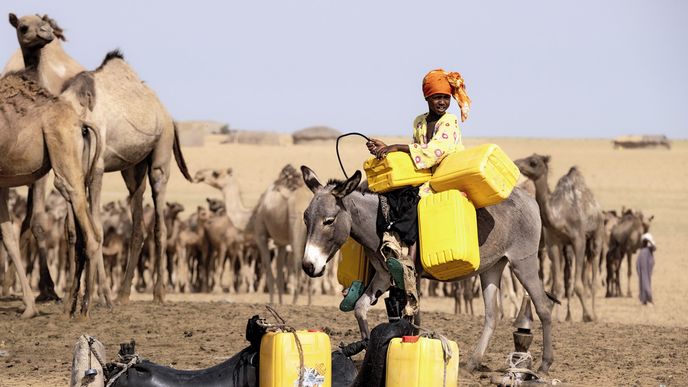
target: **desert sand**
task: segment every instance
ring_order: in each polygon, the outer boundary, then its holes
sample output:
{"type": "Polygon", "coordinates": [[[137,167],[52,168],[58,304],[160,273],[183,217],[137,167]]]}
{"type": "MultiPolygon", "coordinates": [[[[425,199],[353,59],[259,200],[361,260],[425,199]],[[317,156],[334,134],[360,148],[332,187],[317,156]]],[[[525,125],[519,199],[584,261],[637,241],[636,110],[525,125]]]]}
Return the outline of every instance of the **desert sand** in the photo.
{"type": "MultiPolygon", "coordinates": [[[[603,208],[620,210],[622,206],[640,209],[647,215],[656,215],[650,230],[658,245],[653,283],[655,307],[642,307],[636,298],[605,299],[602,290],[597,291],[597,323],[582,323],[578,302],[573,300],[573,322],[556,322],[554,329],[555,362],[549,376],[576,385],[682,385],[688,381],[688,301],[687,261],[684,256],[688,247],[688,141],[675,141],[671,150],[614,150],[609,140],[583,140],[499,138],[465,138],[467,147],[489,142],[498,143],[513,160],[535,153],[552,155],[550,187],[573,165],[577,165],[603,208]]],[[[135,338],[142,356],[179,368],[203,368],[219,362],[245,346],[243,337],[246,320],[254,314],[267,315],[263,306],[267,299],[265,295],[169,295],[167,305],[154,305],[150,294],[138,294],[131,305],[117,307],[112,311],[97,308],[90,321],[70,321],[61,314],[61,305],[41,305],[42,316],[26,321],[18,318],[19,301],[13,298],[0,299],[0,350],[5,353],[0,359],[0,386],[66,385],[69,377],[72,348],[78,336],[84,332],[98,337],[108,347],[108,359],[114,356],[120,342],[135,338]]],[[[232,168],[242,184],[243,203],[248,207],[254,205],[262,191],[271,183],[285,164],[307,165],[314,169],[321,179],[342,178],[332,142],[307,145],[263,145],[221,144],[220,136],[207,136],[204,147],[185,147],[183,151],[192,174],[200,168],[232,168]]],[[[339,296],[319,296],[312,307],[285,306],[278,308],[292,325],[305,328],[328,328],[334,345],[358,339],[358,331],[353,314],[337,311],[339,296]]],[[[452,300],[430,298],[422,300],[425,326],[443,333],[459,343],[463,361],[477,340],[482,324],[481,316],[454,316],[452,300]]],[[[221,193],[207,186],[187,183],[174,165],[166,200],[181,202],[189,214],[208,197],[221,198],[221,193]]],[[[504,357],[512,349],[511,320],[503,320],[498,326],[484,360],[485,365],[494,370],[504,367],[504,357]]],[[[355,137],[343,140],[341,151],[349,175],[360,166],[367,156],[363,140],[355,137]]],[[[126,190],[118,173],[105,177],[103,202],[126,197],[126,190]]],[[[461,385],[485,384],[485,374],[461,373],[461,385]]],[[[539,364],[541,333],[537,323],[532,351],[539,364]]],[[[373,309],[371,320],[382,322],[384,309],[381,303],[373,309]]],[[[637,275],[633,274],[631,286],[634,296],[638,294],[637,275]]],[[[622,267],[622,290],[626,287],[625,263],[622,267]]],[[[483,308],[476,302],[478,314],[483,308]]],[[[557,319],[564,319],[560,309],[557,319]]]]}

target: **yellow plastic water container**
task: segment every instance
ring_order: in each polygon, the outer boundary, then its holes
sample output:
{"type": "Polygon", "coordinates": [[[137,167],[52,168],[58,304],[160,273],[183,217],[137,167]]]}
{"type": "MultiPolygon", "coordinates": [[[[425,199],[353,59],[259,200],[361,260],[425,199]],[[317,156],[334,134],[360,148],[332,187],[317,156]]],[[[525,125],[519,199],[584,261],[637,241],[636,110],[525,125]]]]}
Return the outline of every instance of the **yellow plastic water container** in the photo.
{"type": "Polygon", "coordinates": [[[388,347],[386,365],[386,387],[393,387],[457,386],[459,366],[459,349],[456,342],[449,340],[449,347],[452,353],[446,365],[441,340],[415,336],[405,336],[401,338],[393,338],[388,347]]]}
{"type": "Polygon", "coordinates": [[[367,160],[364,164],[364,169],[366,173],[368,182],[368,186],[371,191],[380,193],[389,191],[400,187],[420,185],[431,179],[432,173],[429,169],[416,170],[410,155],[404,152],[390,152],[384,159],[379,160],[374,157],[367,160]]]}
{"type": "MultiPolygon", "coordinates": [[[[268,332],[262,337],[260,349],[259,386],[268,387],[298,386],[300,360],[299,353],[293,333],[287,332],[268,332]]],[[[327,334],[317,331],[296,331],[303,350],[304,366],[304,386],[330,387],[332,382],[331,377],[331,347],[330,340],[327,334]]]]}
{"type": "Polygon", "coordinates": [[[421,262],[425,271],[438,280],[449,280],[475,271],[480,266],[480,257],[478,240],[476,211],[473,205],[459,190],[449,190],[422,197],[418,205],[418,216],[421,262]]]}
{"type": "Polygon", "coordinates": [[[454,189],[466,192],[476,208],[497,204],[505,199],[510,195],[520,176],[520,172],[518,168],[497,144],[486,144],[447,155],[436,169],[430,181],[431,188],[437,192],[454,189]]]}
{"type": "Polygon", "coordinates": [[[337,270],[337,276],[338,282],[345,288],[349,288],[354,281],[359,281],[365,285],[367,283],[368,261],[362,246],[354,240],[349,238],[340,249],[341,257],[337,270]]]}

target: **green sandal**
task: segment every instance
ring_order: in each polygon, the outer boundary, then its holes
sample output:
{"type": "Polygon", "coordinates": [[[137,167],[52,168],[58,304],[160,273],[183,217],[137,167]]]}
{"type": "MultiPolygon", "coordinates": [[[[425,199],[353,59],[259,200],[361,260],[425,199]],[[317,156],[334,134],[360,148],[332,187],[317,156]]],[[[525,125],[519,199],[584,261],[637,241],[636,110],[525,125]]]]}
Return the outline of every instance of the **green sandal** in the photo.
{"type": "Polygon", "coordinates": [[[365,288],[361,281],[353,281],[350,286],[347,294],[341,302],[339,308],[342,312],[348,312],[354,310],[355,305],[359,298],[363,295],[365,288]]]}
{"type": "Polygon", "coordinates": [[[395,286],[399,289],[405,290],[404,277],[404,271],[402,263],[398,259],[390,258],[386,260],[388,270],[393,278],[395,286]]]}

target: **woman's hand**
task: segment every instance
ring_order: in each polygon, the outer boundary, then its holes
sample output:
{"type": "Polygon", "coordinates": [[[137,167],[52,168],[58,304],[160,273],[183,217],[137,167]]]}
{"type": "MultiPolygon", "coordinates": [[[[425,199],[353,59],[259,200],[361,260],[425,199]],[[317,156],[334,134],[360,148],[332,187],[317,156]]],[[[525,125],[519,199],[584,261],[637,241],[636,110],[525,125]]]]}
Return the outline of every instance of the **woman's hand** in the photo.
{"type": "Polygon", "coordinates": [[[370,139],[366,144],[368,149],[371,154],[379,158],[378,155],[379,153],[382,149],[388,147],[385,143],[378,139],[370,139]]]}

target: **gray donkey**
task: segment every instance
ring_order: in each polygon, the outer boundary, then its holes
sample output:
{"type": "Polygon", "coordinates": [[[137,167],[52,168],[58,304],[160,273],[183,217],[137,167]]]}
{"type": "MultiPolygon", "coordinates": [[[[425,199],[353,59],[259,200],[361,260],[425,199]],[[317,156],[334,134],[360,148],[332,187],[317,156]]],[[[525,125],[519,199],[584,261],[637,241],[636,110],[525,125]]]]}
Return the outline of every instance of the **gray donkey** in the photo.
{"type": "MultiPolygon", "coordinates": [[[[458,281],[476,275],[480,275],[485,305],[485,323],[482,334],[466,367],[471,371],[479,366],[499,318],[498,299],[501,275],[507,262],[511,263],[514,273],[532,298],[543,329],[543,353],[540,371],[547,372],[553,361],[553,349],[551,335],[551,302],[538,275],[538,250],[541,228],[541,222],[537,203],[520,188],[515,188],[508,199],[499,204],[477,210],[478,230],[480,249],[480,267],[476,272],[451,280],[458,281]]],[[[302,267],[310,277],[321,277],[325,271],[325,267],[349,236],[362,245],[375,270],[375,274],[355,306],[355,314],[363,339],[369,338],[367,311],[391,285],[390,276],[383,257],[378,250],[382,240],[376,231],[376,220],[379,204],[378,195],[358,188],[362,174],[358,171],[346,181],[330,181],[323,187],[314,172],[306,166],[302,166],[304,181],[315,195],[303,215],[307,228],[307,238],[302,267]]],[[[426,273],[418,273],[424,277],[433,279],[426,273]]]]}

